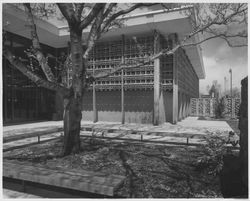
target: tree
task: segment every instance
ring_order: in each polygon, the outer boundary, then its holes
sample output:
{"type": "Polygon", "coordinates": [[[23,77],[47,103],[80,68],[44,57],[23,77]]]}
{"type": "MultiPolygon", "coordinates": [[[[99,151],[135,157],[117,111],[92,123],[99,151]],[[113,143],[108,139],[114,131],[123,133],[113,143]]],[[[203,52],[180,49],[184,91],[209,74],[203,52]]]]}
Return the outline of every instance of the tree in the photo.
{"type": "MultiPolygon", "coordinates": [[[[241,93],[239,88],[238,87],[234,87],[233,89],[232,87],[232,97],[235,98],[240,98],[241,97],[241,93]]],[[[230,97],[231,97],[231,90],[227,90],[225,93],[225,96],[230,97]]]]}
{"type": "Polygon", "coordinates": [[[219,37],[226,40],[230,46],[234,46],[231,42],[232,39],[243,39],[243,43],[235,46],[240,46],[246,45],[247,32],[245,28],[237,33],[229,33],[229,28],[236,23],[247,24],[247,4],[160,4],[167,12],[176,7],[185,6],[187,11],[184,14],[189,16],[194,23],[194,31],[188,34],[177,42],[172,48],[163,49],[153,55],[145,56],[144,60],[137,63],[132,66],[128,66],[122,62],[109,72],[100,72],[90,75],[86,75],[86,64],[89,53],[102,34],[117,26],[117,18],[127,14],[141,7],[155,5],[140,3],[120,6],[116,3],[97,3],[93,4],[75,3],[57,3],[54,7],[47,4],[35,4],[33,11],[29,3],[23,4],[28,16],[28,21],[31,34],[32,46],[27,53],[32,58],[36,59],[47,79],[45,79],[33,72],[7,49],[3,51],[5,57],[10,63],[13,66],[19,70],[30,79],[40,86],[53,90],[62,94],[64,101],[64,144],[62,154],[67,155],[73,152],[78,152],[80,149],[80,122],[82,117],[81,110],[81,105],[84,91],[90,83],[97,79],[108,76],[124,68],[133,68],[141,66],[150,62],[164,55],[169,55],[173,54],[180,48],[191,45],[196,45],[213,38],[219,37]],[[62,15],[68,23],[70,35],[70,55],[66,60],[66,65],[71,59],[72,67],[72,85],[68,87],[57,81],[48,63],[45,55],[41,48],[34,19],[34,12],[39,11],[44,16],[48,16],[55,7],[59,9],[62,15]],[[82,31],[90,26],[90,31],[86,43],[86,50],[82,49],[82,31]],[[193,39],[203,32],[206,37],[196,44],[193,39]],[[219,28],[224,26],[224,29],[219,28]]]}
{"type": "Polygon", "coordinates": [[[220,95],[221,87],[221,85],[217,83],[219,82],[216,80],[215,79],[212,83],[212,85],[210,89],[209,90],[209,94],[210,96],[215,98],[218,99],[220,95]]]}

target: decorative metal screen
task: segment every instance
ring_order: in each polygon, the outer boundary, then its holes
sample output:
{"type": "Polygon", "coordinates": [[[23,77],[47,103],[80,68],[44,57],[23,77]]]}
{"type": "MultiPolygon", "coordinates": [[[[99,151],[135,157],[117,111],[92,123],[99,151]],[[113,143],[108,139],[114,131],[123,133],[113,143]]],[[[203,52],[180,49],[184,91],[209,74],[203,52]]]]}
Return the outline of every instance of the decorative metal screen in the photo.
{"type": "MultiPolygon", "coordinates": [[[[216,100],[215,98],[191,98],[191,116],[207,116],[211,117],[215,116],[216,100]]],[[[240,98],[233,98],[232,101],[232,105],[231,102],[231,98],[225,98],[223,102],[224,106],[224,110],[223,113],[224,117],[231,117],[231,113],[232,115],[232,117],[235,118],[238,116],[240,103],[240,98]]]]}
{"type": "Polygon", "coordinates": [[[231,98],[225,98],[224,101],[225,108],[224,109],[224,115],[229,117],[230,115],[231,117],[231,111],[233,111],[232,113],[232,117],[234,118],[238,116],[240,104],[240,98],[236,98],[232,99],[232,103],[231,100],[231,98]]]}

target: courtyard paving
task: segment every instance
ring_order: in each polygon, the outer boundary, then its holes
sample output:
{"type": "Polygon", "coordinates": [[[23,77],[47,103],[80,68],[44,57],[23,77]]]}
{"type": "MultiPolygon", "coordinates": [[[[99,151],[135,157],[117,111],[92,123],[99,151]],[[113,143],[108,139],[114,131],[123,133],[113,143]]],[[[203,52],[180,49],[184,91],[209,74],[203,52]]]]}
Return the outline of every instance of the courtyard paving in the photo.
{"type": "Polygon", "coordinates": [[[12,199],[14,198],[25,199],[29,198],[27,199],[35,199],[42,198],[42,197],[26,193],[16,191],[7,189],[3,189],[3,198],[6,199],[12,199]]]}
{"type": "MultiPolygon", "coordinates": [[[[203,134],[205,136],[210,133],[219,133],[226,136],[233,129],[224,121],[198,120],[198,117],[189,117],[174,125],[170,123],[164,123],[158,126],[153,126],[152,124],[148,124],[128,123],[122,124],[119,122],[105,122],[101,121],[94,123],[90,121],[82,121],[81,124],[83,131],[81,131],[81,135],[88,136],[92,136],[94,132],[84,130],[84,128],[90,128],[96,131],[95,132],[94,135],[98,137],[102,136],[112,138],[121,138],[126,139],[139,140],[143,138],[143,140],[149,140],[167,142],[171,142],[186,143],[187,138],[192,139],[188,143],[202,144],[205,142],[202,138],[203,134]],[[103,134],[102,130],[114,130],[114,132],[106,132],[103,134]]],[[[42,122],[25,124],[8,126],[3,127],[3,136],[6,137],[20,135],[25,133],[45,131],[49,129],[55,129],[63,127],[63,121],[50,121],[48,122],[42,122]]],[[[20,146],[24,144],[34,143],[37,142],[37,137],[33,137],[6,143],[4,143],[3,148],[7,149],[14,146],[20,146]]],[[[41,141],[46,140],[52,139],[60,136],[62,132],[55,132],[49,135],[41,136],[41,141]]]]}
{"type": "MultiPolygon", "coordinates": [[[[232,131],[232,128],[228,125],[226,121],[218,121],[202,120],[198,120],[198,117],[188,117],[174,125],[170,123],[164,123],[158,126],[154,126],[151,124],[146,124],[128,123],[122,124],[119,122],[107,122],[101,121],[94,123],[90,121],[81,121],[81,125],[85,127],[90,126],[93,128],[102,128],[126,130],[147,131],[157,132],[159,131],[163,132],[176,133],[181,133],[206,134],[209,132],[227,132],[232,131]]],[[[49,128],[63,128],[63,121],[49,121],[48,122],[44,122],[25,124],[8,126],[4,126],[3,129],[4,137],[11,135],[17,135],[20,133],[32,131],[41,131],[45,130],[49,128]]]]}

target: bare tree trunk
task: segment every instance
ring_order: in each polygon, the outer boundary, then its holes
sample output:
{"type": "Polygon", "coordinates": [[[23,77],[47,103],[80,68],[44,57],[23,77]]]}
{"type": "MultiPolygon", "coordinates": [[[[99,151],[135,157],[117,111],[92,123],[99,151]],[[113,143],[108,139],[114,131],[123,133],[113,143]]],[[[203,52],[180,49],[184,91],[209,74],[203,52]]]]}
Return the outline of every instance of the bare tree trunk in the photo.
{"type": "Polygon", "coordinates": [[[81,31],[75,30],[71,26],[70,35],[71,48],[72,68],[72,85],[71,87],[73,91],[72,95],[70,97],[64,98],[64,140],[63,151],[62,155],[68,155],[72,153],[76,153],[80,151],[80,131],[82,115],[81,111],[82,109],[82,101],[84,84],[85,80],[84,76],[85,68],[82,57],[83,53],[82,44],[82,36],[81,31]]]}
{"type": "Polygon", "coordinates": [[[80,150],[80,131],[82,115],[81,110],[81,98],[76,98],[72,97],[68,99],[64,99],[64,142],[63,146],[62,155],[64,156],[68,155],[72,153],[78,153],[80,150]]]}

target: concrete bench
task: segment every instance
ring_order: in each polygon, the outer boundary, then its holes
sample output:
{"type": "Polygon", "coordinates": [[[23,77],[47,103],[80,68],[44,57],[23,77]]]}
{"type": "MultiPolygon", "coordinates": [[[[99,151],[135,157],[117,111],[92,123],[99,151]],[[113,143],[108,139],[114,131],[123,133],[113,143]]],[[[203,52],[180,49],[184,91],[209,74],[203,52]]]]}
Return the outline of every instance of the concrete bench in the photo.
{"type": "Polygon", "coordinates": [[[3,143],[4,143],[20,140],[28,138],[37,137],[38,137],[38,142],[40,142],[40,136],[47,135],[54,133],[60,132],[64,130],[61,128],[52,128],[54,129],[50,129],[42,131],[36,131],[24,133],[16,135],[5,137],[3,139],[3,143]]]}
{"type": "Polygon", "coordinates": [[[104,139],[117,140],[136,141],[140,141],[152,143],[158,143],[169,144],[182,145],[199,146],[202,144],[196,142],[196,143],[192,140],[194,142],[190,142],[192,138],[193,139],[198,140],[204,140],[206,136],[205,134],[199,133],[184,133],[157,131],[153,131],[131,130],[112,129],[97,127],[92,127],[84,126],[81,128],[81,132],[80,136],[83,137],[101,138],[104,139]],[[172,138],[176,138],[176,141],[172,140],[169,139],[172,138]],[[180,139],[184,139],[184,141],[180,143],[180,139]]]}
{"type": "Polygon", "coordinates": [[[119,133],[130,134],[145,135],[149,135],[164,136],[173,137],[188,138],[192,138],[203,139],[206,135],[202,133],[194,133],[176,132],[157,131],[138,130],[130,129],[132,130],[112,129],[99,127],[83,126],[81,127],[81,131],[89,131],[93,133],[104,133],[102,134],[111,133],[119,133]]]}
{"type": "Polygon", "coordinates": [[[3,162],[3,177],[18,179],[24,181],[28,181],[48,185],[81,191],[109,196],[113,196],[115,191],[123,182],[125,178],[124,176],[116,175],[109,175],[104,173],[96,172],[81,170],[72,170],[70,171],[62,169],[50,169],[38,166],[31,165],[26,162],[11,161],[5,160],[3,162]]]}

